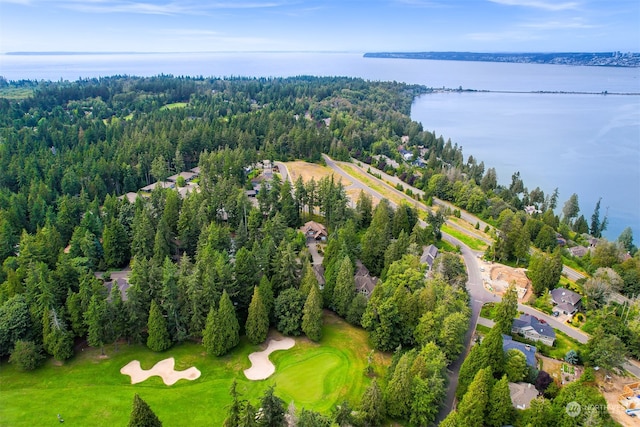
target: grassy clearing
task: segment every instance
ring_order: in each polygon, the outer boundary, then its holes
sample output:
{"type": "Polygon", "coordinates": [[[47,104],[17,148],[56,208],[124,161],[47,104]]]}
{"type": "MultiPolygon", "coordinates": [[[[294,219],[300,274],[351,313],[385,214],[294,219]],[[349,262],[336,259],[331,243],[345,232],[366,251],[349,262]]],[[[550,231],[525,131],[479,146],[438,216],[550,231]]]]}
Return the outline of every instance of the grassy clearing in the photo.
{"type": "Polygon", "coordinates": [[[177,102],[169,104],[168,104],[161,107],[160,110],[170,110],[178,108],[183,108],[187,106],[189,104],[186,102],[177,102]]]}
{"type": "Polygon", "coordinates": [[[487,244],[479,239],[472,237],[466,234],[461,231],[446,224],[441,227],[441,231],[448,234],[457,239],[469,247],[473,250],[478,251],[483,251],[487,249],[487,244]]]}
{"type": "Polygon", "coordinates": [[[482,306],[480,314],[480,316],[491,320],[494,320],[496,313],[495,314],[496,308],[496,307],[495,303],[491,302],[490,303],[486,303],[482,306]]]}
{"type": "MultiPolygon", "coordinates": [[[[107,358],[100,358],[99,350],[87,349],[60,367],[50,360],[42,367],[30,373],[17,372],[12,365],[4,364],[0,369],[0,425],[21,426],[43,425],[56,423],[59,412],[68,424],[97,426],[127,425],[133,397],[135,392],[147,401],[165,425],[183,425],[188,418],[188,425],[222,425],[230,399],[228,389],[235,378],[242,396],[255,404],[268,386],[276,384],[276,393],[288,403],[294,401],[298,408],[303,407],[327,413],[333,405],[345,399],[356,404],[370,380],[364,373],[370,349],[365,331],[352,327],[329,313],[325,317],[324,337],[320,343],[313,343],[303,338],[297,338],[294,349],[272,353],[271,359],[276,366],[276,373],[265,381],[248,381],[242,371],[250,366],[247,354],[260,349],[244,341],[229,355],[219,358],[207,356],[200,344],[184,343],[162,353],[151,352],[145,346],[123,346],[116,352],[112,346],[106,348],[107,358]],[[158,376],[144,382],[132,385],[129,378],[118,371],[132,360],[139,360],[143,369],[150,369],[156,362],[174,356],[177,370],[183,370],[195,365],[201,372],[201,377],[194,381],[179,380],[174,386],[166,386],[158,376]]],[[[381,373],[390,360],[388,355],[376,354],[373,362],[375,371],[381,373]]]]}
{"type": "Polygon", "coordinates": [[[10,99],[15,100],[25,99],[31,97],[35,91],[31,88],[19,87],[7,87],[0,89],[0,98],[10,99]]]}
{"type": "Polygon", "coordinates": [[[360,181],[389,200],[397,204],[403,203],[406,199],[393,191],[375,179],[362,172],[358,169],[347,163],[341,162],[339,165],[343,170],[356,179],[360,181]]]}
{"type": "Polygon", "coordinates": [[[451,215],[448,219],[466,230],[471,234],[476,236],[481,240],[486,239],[491,241],[493,238],[483,231],[475,228],[475,224],[471,224],[471,223],[463,219],[452,216],[451,215]]]}

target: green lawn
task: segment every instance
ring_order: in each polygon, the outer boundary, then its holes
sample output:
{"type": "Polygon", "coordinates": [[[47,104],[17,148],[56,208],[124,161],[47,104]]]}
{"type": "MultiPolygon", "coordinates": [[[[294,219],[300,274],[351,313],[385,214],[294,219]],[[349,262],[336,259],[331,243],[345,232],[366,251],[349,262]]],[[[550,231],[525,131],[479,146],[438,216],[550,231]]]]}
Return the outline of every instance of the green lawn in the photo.
{"type": "Polygon", "coordinates": [[[487,249],[487,244],[481,240],[470,236],[459,230],[445,224],[441,227],[441,231],[452,236],[471,248],[473,250],[478,251],[482,251],[487,249]]]}
{"type": "Polygon", "coordinates": [[[189,104],[186,102],[176,102],[174,103],[168,104],[161,107],[160,110],[169,110],[177,108],[183,108],[187,106],[189,104]]]}
{"type": "MultiPolygon", "coordinates": [[[[276,385],[276,393],[288,403],[294,401],[296,406],[327,413],[333,405],[347,398],[355,405],[371,380],[364,373],[370,348],[365,331],[352,327],[329,313],[325,317],[324,337],[320,343],[313,343],[304,338],[297,338],[295,347],[289,350],[275,352],[270,356],[276,367],[276,373],[265,381],[248,381],[242,371],[250,366],[248,354],[259,349],[243,340],[231,354],[220,358],[207,356],[202,346],[194,343],[184,343],[162,353],[155,353],[140,345],[131,346],[121,345],[117,352],[110,346],[106,348],[107,358],[99,358],[99,350],[87,349],[62,366],[56,366],[51,359],[42,367],[30,373],[19,372],[5,362],[0,367],[0,426],[24,426],[58,424],[57,413],[61,414],[67,424],[100,426],[127,425],[133,396],[135,392],[146,400],[165,425],[195,425],[222,425],[230,399],[228,391],[233,379],[237,379],[239,391],[255,405],[265,389],[271,385],[276,385]],[[195,365],[201,372],[201,377],[194,381],[181,380],[172,386],[166,386],[159,377],[152,377],[144,382],[132,385],[129,378],[118,371],[131,360],[140,360],[143,369],[150,369],[156,362],[174,356],[177,370],[182,370],[195,365]]],[[[374,360],[374,370],[380,374],[391,359],[388,355],[376,353],[374,360]]]]}

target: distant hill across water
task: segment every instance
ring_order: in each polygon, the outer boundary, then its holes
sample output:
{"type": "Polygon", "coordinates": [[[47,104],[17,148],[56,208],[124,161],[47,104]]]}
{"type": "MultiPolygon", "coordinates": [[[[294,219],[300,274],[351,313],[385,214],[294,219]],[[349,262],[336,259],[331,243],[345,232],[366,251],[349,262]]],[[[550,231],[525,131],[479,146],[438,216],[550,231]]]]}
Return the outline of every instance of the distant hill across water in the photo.
{"type": "Polygon", "coordinates": [[[498,62],[519,63],[552,64],[588,66],[634,67],[640,67],[640,53],[603,52],[589,53],[572,52],[560,53],[489,53],[467,52],[373,52],[364,54],[365,58],[421,59],[426,60],[444,60],[467,61],[498,62]]]}

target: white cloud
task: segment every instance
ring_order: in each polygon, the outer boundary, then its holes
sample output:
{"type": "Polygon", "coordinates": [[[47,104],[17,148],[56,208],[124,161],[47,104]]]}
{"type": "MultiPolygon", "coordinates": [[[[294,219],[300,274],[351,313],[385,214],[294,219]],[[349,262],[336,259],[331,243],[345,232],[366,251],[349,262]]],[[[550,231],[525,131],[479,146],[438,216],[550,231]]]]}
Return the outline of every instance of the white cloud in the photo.
{"type": "Polygon", "coordinates": [[[472,41],[489,42],[512,41],[519,41],[538,40],[542,38],[538,35],[525,31],[518,31],[506,30],[508,31],[486,32],[467,33],[467,38],[472,41]]]}
{"type": "Polygon", "coordinates": [[[210,10],[219,10],[223,9],[230,10],[261,9],[278,7],[287,4],[279,1],[218,2],[176,1],[161,3],[150,1],[112,0],[56,0],[52,1],[40,0],[0,0],[0,2],[10,2],[24,4],[46,4],[69,10],[86,13],[124,13],[158,15],[181,15],[200,14],[210,10]]]}
{"type": "Polygon", "coordinates": [[[442,8],[451,7],[451,3],[445,3],[437,1],[425,0],[395,0],[395,4],[396,3],[408,6],[426,8],[442,8]]]}
{"type": "Polygon", "coordinates": [[[568,29],[587,29],[596,28],[599,26],[586,23],[580,18],[575,18],[570,20],[556,21],[535,22],[527,23],[520,24],[521,27],[526,28],[545,30],[568,29]]]}
{"type": "Polygon", "coordinates": [[[561,11],[565,10],[576,9],[579,7],[579,3],[575,2],[567,2],[561,3],[549,1],[529,0],[488,0],[488,1],[504,5],[513,6],[529,7],[551,11],[561,11]]]}

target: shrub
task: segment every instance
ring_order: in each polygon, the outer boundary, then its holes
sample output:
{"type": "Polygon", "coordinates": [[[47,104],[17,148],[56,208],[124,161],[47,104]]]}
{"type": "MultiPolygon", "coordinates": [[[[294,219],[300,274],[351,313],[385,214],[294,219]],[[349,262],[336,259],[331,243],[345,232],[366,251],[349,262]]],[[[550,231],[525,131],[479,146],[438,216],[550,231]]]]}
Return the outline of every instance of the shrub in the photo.
{"type": "Polygon", "coordinates": [[[41,351],[40,347],[31,341],[23,341],[21,340],[16,342],[13,350],[10,355],[9,362],[16,365],[19,370],[26,371],[30,371],[36,369],[45,358],[41,351]]]}

